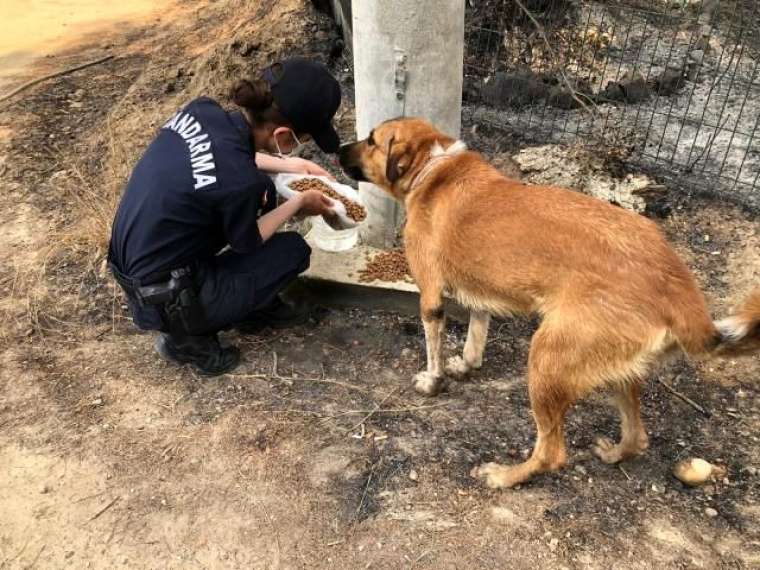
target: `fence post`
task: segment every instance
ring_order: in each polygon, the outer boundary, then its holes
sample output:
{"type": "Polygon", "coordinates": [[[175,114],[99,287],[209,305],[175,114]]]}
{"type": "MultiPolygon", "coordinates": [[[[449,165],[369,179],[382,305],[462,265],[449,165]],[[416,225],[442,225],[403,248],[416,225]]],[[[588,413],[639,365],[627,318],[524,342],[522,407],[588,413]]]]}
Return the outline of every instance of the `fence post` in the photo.
{"type": "MultiPolygon", "coordinates": [[[[357,135],[361,140],[378,122],[400,116],[421,116],[431,121],[441,130],[454,137],[460,135],[463,71],[464,29],[464,0],[357,0],[352,3],[352,21],[357,135]]],[[[402,208],[373,185],[362,183],[359,190],[368,210],[368,219],[362,234],[364,242],[376,247],[391,246],[402,218],[402,208]]]]}

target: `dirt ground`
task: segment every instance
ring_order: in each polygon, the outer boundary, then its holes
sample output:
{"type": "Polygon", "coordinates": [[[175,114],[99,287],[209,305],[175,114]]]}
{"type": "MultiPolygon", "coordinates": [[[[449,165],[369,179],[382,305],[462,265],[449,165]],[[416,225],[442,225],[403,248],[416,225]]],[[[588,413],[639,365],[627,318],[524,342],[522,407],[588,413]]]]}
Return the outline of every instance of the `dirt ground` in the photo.
{"type": "MultiPolygon", "coordinates": [[[[568,417],[569,468],[510,491],[487,491],[469,476],[470,467],[483,461],[517,462],[529,452],[534,435],[524,378],[533,320],[506,319],[494,323],[483,368],[470,383],[457,384],[437,399],[420,398],[410,388],[410,378],[424,363],[424,337],[416,316],[355,310],[326,310],[319,325],[253,337],[225,336],[244,349],[244,364],[234,373],[210,380],[161,362],[152,351],[152,338],[132,327],[119,295],[101,266],[108,218],[129,168],[161,119],[186,100],[202,93],[222,97],[229,79],[283,53],[303,53],[326,60],[344,80],[350,78],[334,48],[335,31],[302,0],[205,2],[192,0],[161,21],[126,27],[112,37],[99,36],[40,65],[33,74],[100,56],[106,46],[117,59],[40,85],[0,109],[0,568],[334,568],[338,569],[601,568],[760,568],[760,396],[758,359],[669,364],[645,389],[643,411],[652,442],[645,456],[617,467],[602,465],[587,452],[596,435],[618,436],[618,419],[601,394],[578,404],[568,417]],[[728,478],[696,489],[686,488],[670,474],[674,462],[693,455],[728,466],[728,478]],[[671,394],[659,379],[705,408],[705,415],[671,394]]],[[[754,215],[722,203],[678,197],[661,227],[697,274],[716,316],[725,314],[760,278],[760,224],[754,215]]],[[[514,142],[495,132],[466,125],[467,142],[501,163],[514,142]]],[[[447,351],[462,350],[465,328],[455,322],[448,328],[447,351]]],[[[346,135],[352,131],[351,104],[338,122],[346,135]]]]}

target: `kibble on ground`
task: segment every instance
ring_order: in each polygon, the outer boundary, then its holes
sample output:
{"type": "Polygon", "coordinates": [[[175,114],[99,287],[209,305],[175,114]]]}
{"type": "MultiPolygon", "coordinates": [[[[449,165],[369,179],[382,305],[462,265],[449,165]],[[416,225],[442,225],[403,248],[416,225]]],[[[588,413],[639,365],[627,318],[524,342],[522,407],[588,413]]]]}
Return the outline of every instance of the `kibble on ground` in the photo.
{"type": "Polygon", "coordinates": [[[411,277],[409,268],[405,253],[402,248],[390,250],[381,252],[375,255],[359,273],[359,282],[370,282],[376,280],[388,282],[399,281],[411,281],[411,277]]]}

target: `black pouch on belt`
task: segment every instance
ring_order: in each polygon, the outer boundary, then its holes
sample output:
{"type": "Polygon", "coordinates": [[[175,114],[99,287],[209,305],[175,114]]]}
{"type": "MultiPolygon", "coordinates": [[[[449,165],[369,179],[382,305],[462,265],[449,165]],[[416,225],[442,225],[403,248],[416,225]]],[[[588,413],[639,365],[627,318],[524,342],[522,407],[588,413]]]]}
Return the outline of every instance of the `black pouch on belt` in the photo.
{"type": "Polygon", "coordinates": [[[160,313],[166,332],[182,336],[206,334],[208,326],[204,310],[197,296],[191,268],[187,267],[173,270],[169,274],[169,280],[158,282],[148,285],[142,285],[140,281],[121,273],[114,263],[109,263],[115,279],[122,287],[131,301],[140,308],[155,307],[160,313]]]}
{"type": "Polygon", "coordinates": [[[207,332],[207,322],[204,310],[195,290],[192,278],[187,270],[183,269],[171,271],[171,278],[167,287],[172,293],[172,298],[164,303],[164,310],[166,315],[168,328],[173,334],[199,335],[207,332]]]}

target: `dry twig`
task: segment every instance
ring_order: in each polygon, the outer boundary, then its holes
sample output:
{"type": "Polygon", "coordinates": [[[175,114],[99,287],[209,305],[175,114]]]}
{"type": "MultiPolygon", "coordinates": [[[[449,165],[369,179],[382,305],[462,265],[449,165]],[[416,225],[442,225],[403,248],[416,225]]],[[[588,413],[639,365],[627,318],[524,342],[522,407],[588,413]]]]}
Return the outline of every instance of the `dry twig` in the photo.
{"type": "MultiPolygon", "coordinates": [[[[565,86],[568,90],[572,98],[587,112],[595,118],[597,114],[595,103],[586,97],[587,101],[583,101],[578,95],[578,91],[573,86],[564,71],[559,67],[557,71],[565,86]],[[589,102],[594,108],[589,107],[589,102]]],[[[517,5],[531,21],[538,31],[547,47],[550,55],[556,62],[557,56],[547,36],[544,28],[530,11],[525,6],[520,0],[514,0],[517,5]]]]}
{"type": "Polygon", "coordinates": [[[299,381],[304,382],[311,382],[329,384],[340,386],[349,389],[367,393],[370,391],[359,386],[333,379],[325,378],[315,378],[288,376],[283,376],[279,374],[274,375],[270,374],[256,373],[251,373],[249,374],[227,374],[230,378],[273,380],[295,382],[299,381]]]}
{"type": "Polygon", "coordinates": [[[383,404],[393,395],[399,390],[399,388],[395,388],[388,393],[376,406],[375,408],[368,413],[356,424],[347,430],[349,433],[354,431],[358,427],[364,424],[367,420],[381,409],[383,404]]]}
{"type": "Polygon", "coordinates": [[[47,80],[69,74],[110,60],[114,58],[112,54],[99,59],[75,66],[67,68],[63,70],[46,75],[28,82],[20,86],[9,93],[0,97],[0,102],[3,102],[11,98],[25,90],[35,85],[47,80]]]}
{"type": "Polygon", "coordinates": [[[46,547],[45,543],[43,545],[31,563],[24,567],[25,570],[29,569],[34,568],[39,558],[46,547]]]}
{"type": "Polygon", "coordinates": [[[119,501],[121,497],[120,496],[116,496],[115,498],[99,511],[86,522],[90,522],[97,519],[98,518],[115,504],[119,501]]]}
{"type": "Polygon", "coordinates": [[[374,473],[375,468],[378,463],[373,463],[365,486],[364,491],[359,504],[356,510],[355,516],[358,520],[359,515],[364,504],[374,473]]]}
{"type": "Polygon", "coordinates": [[[710,411],[707,410],[698,404],[688,397],[681,393],[676,390],[662,379],[657,376],[657,381],[673,394],[680,399],[691,406],[695,409],[703,414],[708,417],[712,415],[710,411]]]}

